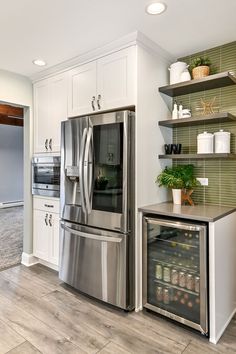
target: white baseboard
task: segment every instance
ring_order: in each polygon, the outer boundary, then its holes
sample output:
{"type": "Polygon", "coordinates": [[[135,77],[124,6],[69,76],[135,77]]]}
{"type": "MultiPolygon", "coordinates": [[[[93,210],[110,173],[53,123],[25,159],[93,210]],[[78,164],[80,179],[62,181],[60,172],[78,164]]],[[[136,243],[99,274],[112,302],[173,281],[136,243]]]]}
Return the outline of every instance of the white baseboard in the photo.
{"type": "Polygon", "coordinates": [[[22,254],[21,264],[25,265],[25,266],[29,267],[35,264],[39,263],[39,262],[38,258],[34,257],[34,255],[32,254],[28,254],[24,252],[22,254]]]}
{"type": "Polygon", "coordinates": [[[43,265],[56,271],[59,271],[59,267],[56,265],[48,262],[41,259],[38,259],[38,263],[42,264],[43,265]]]}
{"type": "Polygon", "coordinates": [[[137,307],[135,307],[135,312],[139,312],[143,310],[143,307],[141,306],[137,307]]]}
{"type": "Polygon", "coordinates": [[[223,334],[227,327],[231,321],[236,312],[236,308],[235,308],[229,317],[227,321],[221,330],[218,334],[217,337],[211,338],[210,336],[209,340],[211,343],[216,344],[217,344],[219,340],[223,334]]]}
{"type": "Polygon", "coordinates": [[[10,208],[18,206],[23,206],[24,204],[24,202],[22,201],[17,201],[13,202],[4,202],[0,203],[0,208],[2,209],[6,208],[10,208]]]}

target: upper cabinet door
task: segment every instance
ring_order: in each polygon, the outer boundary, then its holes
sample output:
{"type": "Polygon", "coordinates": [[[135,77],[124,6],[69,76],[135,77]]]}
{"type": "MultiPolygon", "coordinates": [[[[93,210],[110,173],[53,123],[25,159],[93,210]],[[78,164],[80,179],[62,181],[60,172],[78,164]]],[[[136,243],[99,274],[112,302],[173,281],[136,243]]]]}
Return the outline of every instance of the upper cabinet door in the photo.
{"type": "Polygon", "coordinates": [[[83,65],[69,71],[69,89],[68,96],[69,94],[68,109],[68,116],[71,117],[91,113],[97,109],[96,104],[96,61],[83,65]]]}
{"type": "Polygon", "coordinates": [[[49,87],[48,80],[42,80],[34,85],[34,153],[42,152],[46,152],[48,149],[48,145],[49,141],[48,140],[49,118],[49,87]]]}
{"type": "Polygon", "coordinates": [[[135,105],[135,47],[130,47],[119,51],[109,55],[102,58],[97,61],[97,99],[99,99],[101,110],[112,109],[131,105],[135,105]]]}
{"type": "Polygon", "coordinates": [[[61,126],[61,122],[67,119],[67,102],[68,104],[67,86],[68,82],[67,77],[67,73],[64,73],[49,79],[50,100],[49,117],[49,129],[48,133],[49,141],[49,152],[60,152],[60,146],[61,126]]]}
{"type": "Polygon", "coordinates": [[[34,85],[34,153],[60,152],[61,121],[67,119],[67,102],[68,98],[67,89],[67,73],[63,73],[48,79],[42,80],[34,85]]]}

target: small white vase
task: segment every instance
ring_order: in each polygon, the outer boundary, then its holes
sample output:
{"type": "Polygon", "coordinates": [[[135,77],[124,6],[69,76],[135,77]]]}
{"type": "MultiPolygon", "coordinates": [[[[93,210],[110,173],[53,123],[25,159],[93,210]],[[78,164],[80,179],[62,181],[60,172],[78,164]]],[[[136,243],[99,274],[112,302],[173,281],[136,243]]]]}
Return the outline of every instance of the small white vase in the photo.
{"type": "Polygon", "coordinates": [[[180,189],[172,189],[173,200],[173,204],[181,205],[181,194],[182,190],[180,189]]]}

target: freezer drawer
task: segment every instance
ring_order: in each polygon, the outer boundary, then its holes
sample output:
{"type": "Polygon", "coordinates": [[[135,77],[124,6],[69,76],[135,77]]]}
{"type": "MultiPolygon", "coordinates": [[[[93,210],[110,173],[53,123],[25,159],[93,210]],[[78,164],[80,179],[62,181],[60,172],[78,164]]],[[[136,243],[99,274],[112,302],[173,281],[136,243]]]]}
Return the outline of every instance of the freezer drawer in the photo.
{"type": "Polygon", "coordinates": [[[128,257],[128,235],[110,232],[78,225],[66,222],[61,222],[60,229],[60,260],[59,275],[60,279],[82,292],[101,300],[121,308],[125,309],[129,306],[128,285],[128,265],[127,261],[128,257]]]}

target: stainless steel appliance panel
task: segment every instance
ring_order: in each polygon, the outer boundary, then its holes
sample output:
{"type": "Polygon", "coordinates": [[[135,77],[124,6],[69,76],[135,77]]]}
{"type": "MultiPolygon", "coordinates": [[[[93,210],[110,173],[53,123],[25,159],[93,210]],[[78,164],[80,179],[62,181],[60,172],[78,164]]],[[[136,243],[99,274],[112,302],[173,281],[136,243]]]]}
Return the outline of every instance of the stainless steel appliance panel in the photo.
{"type": "Polygon", "coordinates": [[[147,308],[184,324],[198,330],[203,334],[208,334],[208,298],[207,275],[207,234],[206,225],[202,224],[187,223],[180,221],[162,219],[151,217],[143,217],[143,306],[147,308]]]}
{"type": "Polygon", "coordinates": [[[32,158],[32,194],[37,195],[41,195],[51,197],[60,197],[60,156],[36,156],[32,158]]]}
{"type": "Polygon", "coordinates": [[[128,241],[129,235],[100,230],[66,222],[61,222],[60,235],[60,266],[59,277],[65,282],[82,292],[123,309],[127,309],[131,303],[131,299],[127,296],[128,268],[128,241]]]}
{"type": "Polygon", "coordinates": [[[130,160],[130,154],[131,148],[130,141],[131,125],[130,121],[132,113],[128,111],[122,111],[87,117],[74,118],[62,123],[62,145],[61,156],[62,160],[61,171],[61,215],[62,219],[77,223],[85,224],[89,226],[98,227],[126,233],[130,231],[130,222],[128,216],[128,211],[131,207],[131,201],[128,195],[131,194],[130,177],[134,172],[132,169],[133,164],[130,160]]]}

